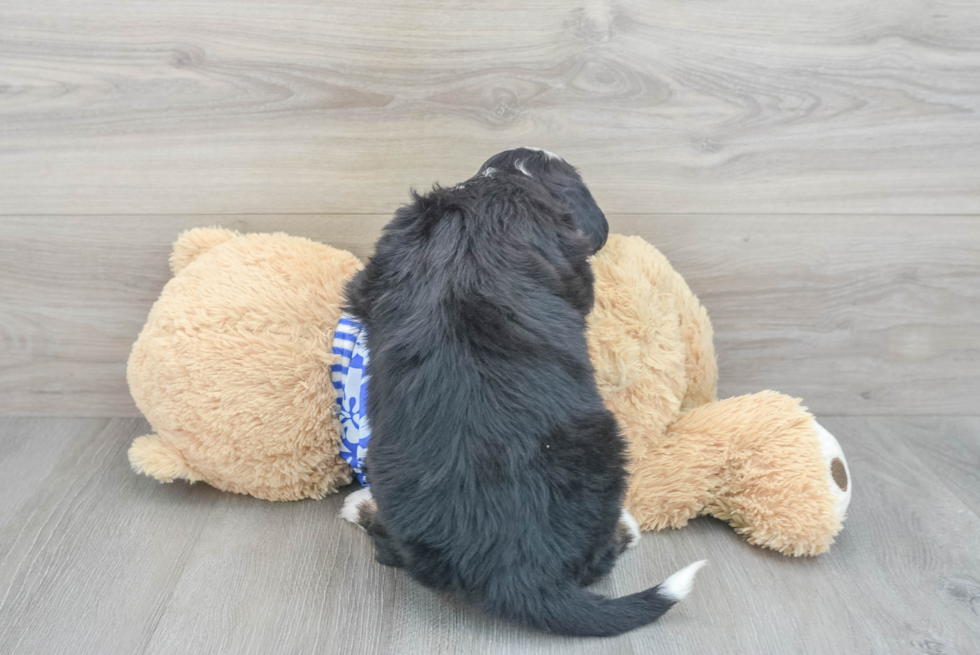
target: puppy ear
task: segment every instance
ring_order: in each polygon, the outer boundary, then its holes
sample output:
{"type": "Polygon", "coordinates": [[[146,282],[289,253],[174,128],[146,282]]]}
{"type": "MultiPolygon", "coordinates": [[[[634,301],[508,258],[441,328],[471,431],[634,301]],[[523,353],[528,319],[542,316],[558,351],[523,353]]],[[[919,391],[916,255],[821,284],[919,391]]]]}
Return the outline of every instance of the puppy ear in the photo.
{"type": "Polygon", "coordinates": [[[574,227],[568,224],[560,233],[556,242],[553,235],[537,235],[527,252],[527,269],[535,279],[543,281],[553,293],[567,302],[585,317],[591,311],[594,301],[594,277],[588,259],[591,253],[590,241],[574,227]]]}
{"type": "MultiPolygon", "coordinates": [[[[584,237],[576,232],[563,235],[560,239],[559,246],[565,260],[565,265],[560,269],[563,291],[561,295],[575,307],[583,316],[587,316],[591,311],[594,303],[594,276],[588,258],[601,244],[595,248],[593,241],[588,236],[584,237]]],[[[606,233],[602,232],[602,242],[606,241],[606,233]]],[[[605,220],[600,210],[599,215],[605,225],[605,220]]]]}
{"type": "Polygon", "coordinates": [[[561,185],[560,195],[572,214],[575,227],[583,232],[589,240],[593,254],[603,247],[608,237],[608,223],[603,213],[593,198],[589,190],[581,180],[570,178],[561,185]]]}

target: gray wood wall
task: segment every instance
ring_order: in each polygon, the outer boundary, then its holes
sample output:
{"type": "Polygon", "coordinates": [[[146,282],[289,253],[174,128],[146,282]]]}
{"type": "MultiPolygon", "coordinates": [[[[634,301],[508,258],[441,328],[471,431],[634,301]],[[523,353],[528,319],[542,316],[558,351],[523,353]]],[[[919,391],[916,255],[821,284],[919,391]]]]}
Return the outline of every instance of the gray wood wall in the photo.
{"type": "Polygon", "coordinates": [[[423,3],[290,1],[206,0],[207,10],[188,0],[98,0],[87,2],[7,0],[0,11],[0,416],[136,416],[125,385],[125,359],[148,310],[166,280],[168,248],[181,229],[219,224],[246,231],[277,230],[315,238],[366,256],[386,216],[407,197],[408,187],[463,180],[489,155],[503,148],[526,144],[555,150],[580,168],[616,231],[642,235],[668,255],[708,308],[716,327],[722,396],[771,388],[803,397],[813,412],[824,414],[977,414],[980,395],[980,13],[975,3],[947,0],[863,4],[831,0],[799,7],[781,0],[679,3],[666,0],[423,3]]]}

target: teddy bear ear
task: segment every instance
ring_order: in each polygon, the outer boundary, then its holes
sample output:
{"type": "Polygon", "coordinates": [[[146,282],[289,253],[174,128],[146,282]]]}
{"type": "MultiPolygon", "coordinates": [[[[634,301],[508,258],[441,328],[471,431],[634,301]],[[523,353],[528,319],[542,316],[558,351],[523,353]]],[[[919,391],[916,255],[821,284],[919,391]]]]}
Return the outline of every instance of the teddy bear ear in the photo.
{"type": "Polygon", "coordinates": [[[198,257],[212,248],[241,235],[237,232],[221,228],[197,228],[182,233],[174,244],[170,259],[170,268],[175,276],[198,257]]]}

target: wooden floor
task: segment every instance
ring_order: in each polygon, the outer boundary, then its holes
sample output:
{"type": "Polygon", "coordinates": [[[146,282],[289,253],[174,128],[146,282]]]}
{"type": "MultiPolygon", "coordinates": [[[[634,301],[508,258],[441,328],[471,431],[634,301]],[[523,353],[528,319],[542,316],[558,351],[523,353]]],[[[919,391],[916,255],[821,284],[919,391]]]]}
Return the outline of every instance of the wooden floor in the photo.
{"type": "Polygon", "coordinates": [[[980,654],[980,12],[976,0],[580,0],[357,0],[4,0],[0,5],[0,655],[80,653],[669,653],[980,654]],[[744,545],[724,524],[701,519],[683,531],[648,535],[598,589],[617,595],[647,587],[694,559],[710,558],[692,597],[654,626],[616,640],[562,640],[490,621],[373,563],[366,537],[336,517],[341,498],[279,505],[220,493],[204,485],[158,485],[129,471],[125,448],[147,429],[125,387],[127,353],[168,276],[167,252],[180,230],[207,225],[304,235],[367,257],[383,223],[414,187],[465,180],[491,154],[520,144],[554,150],[579,168],[616,232],[641,235],[663,251],[707,306],[715,328],[722,397],[771,388],[799,397],[836,433],[850,459],[856,490],[846,528],[828,555],[797,561],[744,545]]]}
{"type": "Polygon", "coordinates": [[[336,516],[344,493],[323,500],[278,504],[219,492],[205,485],[163,484],[131,474],[126,461],[127,442],[147,429],[141,419],[2,419],[0,434],[6,449],[0,472],[0,652],[21,654],[94,653],[365,653],[369,654],[540,653],[806,654],[909,653],[976,654],[980,644],[980,418],[821,418],[848,453],[856,491],[845,530],[827,555],[798,561],[747,545],[721,522],[702,518],[680,531],[646,534],[638,549],[627,554],[597,590],[614,596],[641,590],[695,559],[710,559],[691,596],[655,624],[614,640],[570,640],[528,631],[482,617],[467,607],[420,587],[402,572],[375,564],[367,535],[336,516]]]}

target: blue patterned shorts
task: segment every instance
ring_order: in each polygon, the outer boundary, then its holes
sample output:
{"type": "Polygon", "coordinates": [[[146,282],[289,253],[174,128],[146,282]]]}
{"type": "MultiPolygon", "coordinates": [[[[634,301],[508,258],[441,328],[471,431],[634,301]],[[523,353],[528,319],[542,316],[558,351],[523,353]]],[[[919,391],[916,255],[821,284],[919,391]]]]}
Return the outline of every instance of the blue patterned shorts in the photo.
{"type": "Polygon", "coordinates": [[[333,342],[333,354],[338,357],[338,363],[331,366],[331,379],[337,394],[337,400],[342,431],[340,456],[351,465],[360,484],[369,487],[364,471],[364,460],[371,435],[367,417],[367,397],[369,376],[367,372],[368,351],[364,326],[346,312],[339,319],[333,342]]]}

